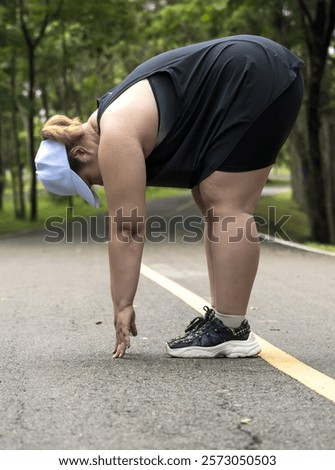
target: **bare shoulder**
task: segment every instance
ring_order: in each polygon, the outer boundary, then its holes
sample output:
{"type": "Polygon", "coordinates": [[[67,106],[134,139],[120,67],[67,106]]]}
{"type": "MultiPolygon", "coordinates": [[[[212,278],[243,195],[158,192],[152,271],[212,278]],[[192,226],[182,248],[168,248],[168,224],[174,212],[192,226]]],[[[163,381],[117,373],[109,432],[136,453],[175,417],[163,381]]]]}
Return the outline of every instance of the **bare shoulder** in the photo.
{"type": "Polygon", "coordinates": [[[127,140],[137,139],[143,149],[144,157],[149,155],[155,147],[157,136],[159,119],[157,106],[155,98],[148,80],[143,80],[130,87],[117,98],[106,110],[101,117],[100,126],[101,136],[108,134],[111,138],[117,134],[127,140]]]}

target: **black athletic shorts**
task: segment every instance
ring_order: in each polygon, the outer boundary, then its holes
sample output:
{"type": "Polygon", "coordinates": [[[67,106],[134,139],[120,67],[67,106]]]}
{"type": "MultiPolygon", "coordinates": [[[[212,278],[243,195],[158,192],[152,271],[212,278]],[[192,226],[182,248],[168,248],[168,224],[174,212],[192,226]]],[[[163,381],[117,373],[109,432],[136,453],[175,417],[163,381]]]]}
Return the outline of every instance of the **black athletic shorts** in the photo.
{"type": "MultiPolygon", "coordinates": [[[[241,137],[237,144],[217,170],[231,172],[240,172],[260,169],[274,164],[281,148],[285,142],[297,118],[302,102],[304,90],[303,78],[300,71],[297,71],[297,77],[285,91],[255,120],[241,137]]],[[[159,126],[157,144],[158,146],[172,128],[178,111],[178,102],[171,78],[168,73],[156,73],[148,78],[159,107],[159,126]]],[[[217,140],[216,149],[219,144],[217,140]]]]}
{"type": "Polygon", "coordinates": [[[287,139],[298,115],[302,102],[304,90],[303,78],[300,71],[297,77],[293,82],[252,124],[241,138],[233,150],[218,169],[219,171],[236,172],[255,170],[269,166],[275,163],[277,157],[280,150],[287,139]]]}

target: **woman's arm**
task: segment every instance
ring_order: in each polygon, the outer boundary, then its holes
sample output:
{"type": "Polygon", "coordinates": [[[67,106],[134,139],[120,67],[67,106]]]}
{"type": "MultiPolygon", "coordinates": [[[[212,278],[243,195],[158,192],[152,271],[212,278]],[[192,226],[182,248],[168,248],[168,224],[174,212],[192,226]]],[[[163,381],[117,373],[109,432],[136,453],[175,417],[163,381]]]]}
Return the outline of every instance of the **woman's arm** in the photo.
{"type": "Polygon", "coordinates": [[[136,335],[135,316],[133,305],[138,283],[145,233],[146,214],[145,195],[146,178],[145,173],[145,163],[143,152],[133,142],[122,140],[125,145],[118,147],[114,140],[113,146],[109,150],[104,144],[99,154],[102,161],[101,165],[105,191],[109,209],[110,224],[109,241],[109,256],[111,291],[114,308],[114,322],[116,330],[116,342],[114,357],[122,357],[130,345],[129,333],[136,335]]]}
{"type": "Polygon", "coordinates": [[[145,158],[154,145],[157,129],[156,112],[149,94],[148,105],[143,99],[146,91],[151,93],[146,84],[142,84],[142,100],[133,100],[131,95],[125,96],[123,103],[119,101],[107,114],[101,124],[101,134],[99,146],[99,165],[103,180],[110,215],[109,255],[111,290],[114,309],[114,321],[116,332],[116,343],[113,357],[123,357],[126,351],[130,346],[130,333],[135,336],[137,334],[133,304],[138,284],[145,234],[146,214],[146,204],[145,199],[146,179],[145,158]]]}

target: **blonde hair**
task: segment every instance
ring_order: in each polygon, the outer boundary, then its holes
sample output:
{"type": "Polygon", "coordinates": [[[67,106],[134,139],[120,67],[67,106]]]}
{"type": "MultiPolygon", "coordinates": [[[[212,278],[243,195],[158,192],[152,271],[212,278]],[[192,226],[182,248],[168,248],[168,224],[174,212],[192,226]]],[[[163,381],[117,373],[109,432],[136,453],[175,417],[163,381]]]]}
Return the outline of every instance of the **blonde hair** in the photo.
{"type": "Polygon", "coordinates": [[[52,139],[62,143],[71,148],[83,135],[84,131],[82,127],[82,124],[79,118],[70,118],[64,115],[54,115],[45,123],[41,132],[42,139],[52,139]]]}

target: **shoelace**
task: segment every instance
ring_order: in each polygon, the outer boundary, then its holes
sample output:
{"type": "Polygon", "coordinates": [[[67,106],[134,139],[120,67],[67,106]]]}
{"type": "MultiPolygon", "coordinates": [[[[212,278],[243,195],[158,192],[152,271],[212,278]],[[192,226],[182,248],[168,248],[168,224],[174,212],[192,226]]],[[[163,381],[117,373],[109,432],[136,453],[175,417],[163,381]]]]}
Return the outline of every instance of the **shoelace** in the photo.
{"type": "Polygon", "coordinates": [[[185,330],[185,333],[189,333],[191,332],[193,333],[197,331],[204,326],[214,318],[215,314],[214,310],[208,307],[209,306],[204,306],[203,308],[206,312],[204,316],[199,316],[193,319],[190,323],[185,330]]]}

